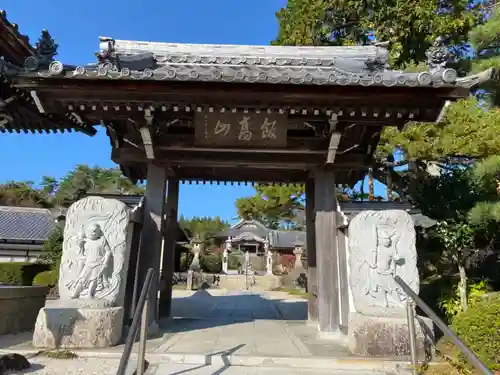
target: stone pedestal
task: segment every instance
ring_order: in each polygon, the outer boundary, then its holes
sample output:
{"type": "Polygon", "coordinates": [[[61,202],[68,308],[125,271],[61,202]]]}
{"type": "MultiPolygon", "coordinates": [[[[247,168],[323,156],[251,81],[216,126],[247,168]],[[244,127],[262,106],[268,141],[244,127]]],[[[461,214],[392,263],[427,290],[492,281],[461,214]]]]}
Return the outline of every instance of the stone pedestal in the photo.
{"type": "Polygon", "coordinates": [[[193,288],[193,282],[194,272],[192,270],[188,270],[187,277],[186,291],[187,290],[192,290],[193,288]]]}
{"type": "Polygon", "coordinates": [[[86,349],[111,347],[117,345],[122,335],[122,328],[124,311],[123,307],[93,308],[53,307],[45,307],[40,310],[37,319],[33,339],[33,346],[37,348],[61,349],[66,348],[73,348],[86,349]]]}
{"type": "MultiPolygon", "coordinates": [[[[395,317],[391,316],[385,317],[360,315],[359,313],[349,313],[348,338],[348,345],[351,352],[356,355],[374,357],[393,357],[410,356],[410,345],[408,325],[406,317],[395,317]]],[[[430,319],[418,316],[415,321],[417,341],[417,357],[421,360],[428,359],[432,353],[431,344],[434,340],[433,333],[433,324],[430,319]]]]}
{"type": "Polygon", "coordinates": [[[222,273],[227,274],[228,272],[228,263],[229,261],[228,256],[232,249],[232,241],[231,237],[228,237],[228,238],[225,242],[223,254],[222,265],[222,273]]]}

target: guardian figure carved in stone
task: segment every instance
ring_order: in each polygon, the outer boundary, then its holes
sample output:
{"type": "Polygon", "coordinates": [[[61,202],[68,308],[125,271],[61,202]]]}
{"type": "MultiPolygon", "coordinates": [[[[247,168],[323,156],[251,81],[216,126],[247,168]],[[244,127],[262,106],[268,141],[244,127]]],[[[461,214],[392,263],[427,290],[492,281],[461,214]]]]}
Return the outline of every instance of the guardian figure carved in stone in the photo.
{"type": "Polygon", "coordinates": [[[385,307],[392,305],[399,305],[404,299],[404,297],[399,289],[393,279],[396,274],[398,266],[403,266],[405,259],[398,254],[397,246],[399,238],[399,234],[395,226],[388,224],[380,224],[376,226],[376,236],[377,246],[372,252],[372,260],[369,264],[370,270],[370,275],[365,286],[365,294],[382,301],[385,307]]]}
{"type": "Polygon", "coordinates": [[[74,203],[67,212],[64,233],[63,251],[60,268],[59,291],[62,300],[72,300],[89,303],[110,306],[120,306],[123,302],[129,252],[127,240],[127,232],[130,216],[130,209],[120,201],[95,197],[88,197],[74,203]]]}
{"type": "Polygon", "coordinates": [[[85,289],[89,298],[94,298],[97,290],[103,290],[110,287],[112,265],[110,262],[112,257],[112,253],[109,245],[99,224],[90,222],[86,227],[85,230],[78,238],[79,254],[82,259],[77,278],[69,281],[66,285],[72,293],[71,298],[78,298],[85,289]]]}
{"type": "Polygon", "coordinates": [[[406,212],[402,210],[387,210],[385,211],[364,211],[354,217],[349,224],[349,282],[354,304],[357,312],[363,314],[383,315],[395,313],[404,314],[404,304],[407,297],[394,280],[394,276],[399,275],[418,295],[419,277],[417,268],[416,235],[412,217],[406,212]]]}

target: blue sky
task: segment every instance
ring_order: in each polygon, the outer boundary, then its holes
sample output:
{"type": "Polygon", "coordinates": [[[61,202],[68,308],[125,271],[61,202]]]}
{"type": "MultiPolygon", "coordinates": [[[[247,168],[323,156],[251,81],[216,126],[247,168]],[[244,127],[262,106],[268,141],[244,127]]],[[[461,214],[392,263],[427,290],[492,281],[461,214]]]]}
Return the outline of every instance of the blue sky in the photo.
{"type": "MultiPolygon", "coordinates": [[[[100,1],[94,0],[47,3],[42,1],[24,0],[2,0],[1,8],[5,9],[10,21],[18,24],[21,32],[28,35],[34,44],[43,28],[48,29],[59,44],[59,59],[65,63],[84,64],[95,61],[93,53],[98,50],[98,36],[105,36],[121,39],[166,42],[233,44],[267,44],[277,36],[278,25],[274,13],[286,4],[286,0],[254,0],[250,1],[232,0],[192,0],[188,1],[150,0],[141,1],[117,0],[100,1]]],[[[45,135],[22,134],[0,135],[0,183],[12,180],[27,180],[38,182],[42,176],[47,175],[59,178],[79,164],[97,165],[105,167],[113,167],[110,157],[111,148],[105,132],[101,130],[94,138],[79,134],[56,134],[45,135]]],[[[252,195],[253,189],[249,186],[181,185],[180,200],[180,213],[187,217],[196,216],[219,216],[228,220],[236,215],[234,202],[237,197],[252,195]]]]}

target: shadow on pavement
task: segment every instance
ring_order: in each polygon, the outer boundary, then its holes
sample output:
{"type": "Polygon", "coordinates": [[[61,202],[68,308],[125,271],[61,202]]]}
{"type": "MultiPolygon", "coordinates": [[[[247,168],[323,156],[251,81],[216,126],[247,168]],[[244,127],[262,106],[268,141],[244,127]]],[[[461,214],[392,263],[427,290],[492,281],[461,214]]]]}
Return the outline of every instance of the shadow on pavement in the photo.
{"type": "Polygon", "coordinates": [[[269,320],[302,321],[307,320],[307,300],[291,300],[269,299],[263,297],[259,294],[255,294],[243,292],[236,292],[232,294],[219,296],[210,294],[210,290],[201,290],[188,297],[174,298],[172,306],[173,319],[165,319],[160,322],[160,328],[167,333],[177,333],[216,327],[259,320],[269,320]]]}

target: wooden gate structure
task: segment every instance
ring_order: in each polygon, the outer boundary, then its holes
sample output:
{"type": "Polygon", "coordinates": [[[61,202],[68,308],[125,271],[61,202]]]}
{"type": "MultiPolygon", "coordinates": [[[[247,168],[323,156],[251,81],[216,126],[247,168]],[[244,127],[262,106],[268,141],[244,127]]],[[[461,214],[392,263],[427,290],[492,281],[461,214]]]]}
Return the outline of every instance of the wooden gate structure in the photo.
{"type": "MultiPolygon", "coordinates": [[[[162,268],[167,280],[171,279],[174,253],[174,231],[178,207],[179,181],[221,182],[305,183],[307,204],[307,238],[309,285],[313,296],[310,302],[310,319],[318,322],[320,331],[335,334],[346,324],[341,309],[346,305],[347,275],[345,251],[339,251],[337,232],[338,222],[335,184],[356,184],[370,164],[384,125],[402,127],[410,121],[434,122],[441,118],[448,102],[468,96],[471,87],[489,78],[489,72],[458,79],[457,71],[445,67],[448,56],[446,48],[437,44],[428,50],[428,71],[410,74],[388,68],[388,50],[384,44],[342,47],[243,46],[154,43],[101,38],[96,64],[74,66],[56,60],[58,46],[46,30],[34,46],[8,21],[4,12],[0,16],[0,114],[0,132],[42,133],[76,131],[92,136],[96,133],[96,123],[105,128],[111,144],[111,157],[131,180],[147,180],[139,264],[142,278],[148,268],[160,269],[162,233],[166,235],[162,268]]],[[[157,303],[158,287],[154,285],[149,298],[151,324],[170,314],[171,288],[163,290],[157,303]]]]}

